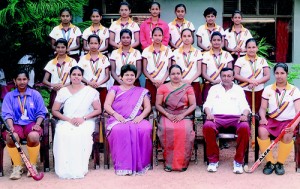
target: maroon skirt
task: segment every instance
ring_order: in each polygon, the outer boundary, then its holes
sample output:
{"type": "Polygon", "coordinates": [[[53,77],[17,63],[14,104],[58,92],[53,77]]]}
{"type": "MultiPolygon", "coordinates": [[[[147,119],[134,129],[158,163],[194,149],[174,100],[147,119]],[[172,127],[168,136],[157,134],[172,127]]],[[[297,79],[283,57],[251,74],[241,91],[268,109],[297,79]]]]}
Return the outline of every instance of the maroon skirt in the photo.
{"type": "Polygon", "coordinates": [[[198,82],[192,82],[191,84],[194,90],[196,101],[197,106],[199,106],[203,105],[202,96],[201,92],[200,83],[198,82]]]}
{"type": "MultiPolygon", "coordinates": [[[[281,132],[292,120],[279,121],[275,119],[271,118],[267,118],[268,124],[266,125],[259,125],[259,127],[263,127],[263,128],[267,129],[267,130],[271,135],[275,137],[279,136],[281,132]]],[[[297,129],[295,129],[294,133],[298,132],[297,131],[297,129]]]]}
{"type": "MultiPolygon", "coordinates": [[[[261,103],[262,94],[263,90],[254,92],[255,94],[255,113],[258,113],[259,109],[260,109],[261,103]]],[[[244,91],[246,96],[247,101],[251,109],[252,112],[252,91],[244,91]]]]}

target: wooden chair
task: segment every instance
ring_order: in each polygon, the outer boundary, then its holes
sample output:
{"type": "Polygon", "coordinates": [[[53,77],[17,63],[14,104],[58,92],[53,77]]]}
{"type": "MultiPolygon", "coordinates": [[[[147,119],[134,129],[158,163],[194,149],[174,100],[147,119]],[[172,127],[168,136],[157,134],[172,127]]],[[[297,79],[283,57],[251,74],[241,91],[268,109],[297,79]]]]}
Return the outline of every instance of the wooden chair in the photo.
{"type": "MultiPolygon", "coordinates": [[[[158,154],[164,150],[158,146],[160,146],[160,142],[158,136],[157,137],[158,121],[158,113],[155,107],[152,107],[154,124],[153,131],[153,145],[155,149],[155,165],[158,166],[158,162],[164,162],[164,159],[160,159],[158,158],[158,154]]],[[[198,158],[197,153],[198,149],[197,134],[197,124],[195,124],[201,120],[202,120],[202,112],[200,107],[198,106],[197,106],[194,112],[194,120],[193,129],[195,133],[194,150],[194,159],[192,159],[190,160],[195,162],[196,165],[198,162],[198,158]]]]}
{"type": "MultiPolygon", "coordinates": [[[[99,116],[96,120],[95,129],[92,135],[93,135],[93,145],[92,150],[93,148],[92,155],[91,153],[94,162],[94,166],[93,164],[94,169],[96,169],[100,168],[100,152],[103,152],[103,150],[100,150],[100,144],[99,135],[100,127],[100,122],[101,118],[99,116]]],[[[58,120],[57,118],[53,118],[50,120],[51,126],[52,144],[53,146],[55,132],[56,128],[56,125],[58,120]]],[[[54,156],[53,158],[53,166],[54,164],[54,156]]]]}
{"type": "MultiPolygon", "coordinates": [[[[236,132],[234,128],[227,128],[225,129],[221,128],[217,136],[217,140],[221,139],[228,140],[236,140],[238,136],[239,135],[235,134],[236,132]]],[[[244,161],[244,165],[248,165],[249,159],[249,144],[245,153],[244,161]]],[[[204,161],[207,165],[209,163],[208,160],[206,152],[206,143],[204,138],[204,148],[203,146],[204,154],[204,161]]],[[[251,129],[251,116],[253,116],[249,114],[249,117],[248,117],[250,129],[251,129]]],[[[206,117],[206,115],[203,115],[203,123],[205,123],[206,117]]]]}
{"type": "MultiPolygon", "coordinates": [[[[40,161],[43,162],[44,170],[44,172],[48,172],[50,171],[49,160],[49,151],[50,147],[49,142],[49,122],[48,115],[43,122],[43,124],[41,125],[43,129],[43,134],[40,139],[40,161]]],[[[1,123],[0,132],[1,130],[0,143],[0,177],[3,176],[4,176],[3,167],[3,161],[4,149],[6,145],[4,140],[2,137],[2,133],[4,130],[3,123],[1,123]]],[[[23,145],[24,145],[28,142],[26,140],[22,140],[19,142],[23,145]]]]}
{"type": "MultiPolygon", "coordinates": [[[[110,154],[109,143],[106,136],[106,124],[107,120],[110,116],[105,111],[101,117],[102,127],[103,140],[104,152],[104,169],[109,169],[110,167],[110,154]]],[[[151,114],[146,118],[152,125],[153,131],[154,129],[153,123],[154,125],[153,115],[151,114]]],[[[152,157],[151,166],[150,169],[153,169],[153,158],[152,157]]],[[[152,156],[153,157],[153,154],[151,154],[151,158],[152,156]]]]}

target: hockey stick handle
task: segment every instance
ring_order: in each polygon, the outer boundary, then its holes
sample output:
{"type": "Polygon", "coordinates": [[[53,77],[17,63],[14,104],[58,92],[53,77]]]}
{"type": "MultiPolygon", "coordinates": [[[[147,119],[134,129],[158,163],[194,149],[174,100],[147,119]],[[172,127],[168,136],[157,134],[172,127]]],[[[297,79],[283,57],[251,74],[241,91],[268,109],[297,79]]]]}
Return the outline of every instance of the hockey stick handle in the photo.
{"type": "Polygon", "coordinates": [[[44,174],[42,173],[38,173],[33,169],[31,164],[25,154],[21,147],[21,146],[18,141],[15,137],[13,133],[10,128],[4,120],[2,116],[0,116],[2,124],[3,123],[5,127],[5,128],[9,134],[15,145],[22,159],[25,164],[26,167],[30,173],[33,179],[37,181],[41,180],[44,176],[44,174]]]}

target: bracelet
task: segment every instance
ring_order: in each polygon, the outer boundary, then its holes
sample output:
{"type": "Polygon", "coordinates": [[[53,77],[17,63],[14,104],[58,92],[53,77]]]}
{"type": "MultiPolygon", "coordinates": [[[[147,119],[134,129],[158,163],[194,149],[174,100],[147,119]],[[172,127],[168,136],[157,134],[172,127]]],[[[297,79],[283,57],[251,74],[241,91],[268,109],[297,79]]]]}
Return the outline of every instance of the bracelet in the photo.
{"type": "Polygon", "coordinates": [[[84,115],[83,118],[84,120],[88,120],[87,119],[84,115]]]}
{"type": "Polygon", "coordinates": [[[111,113],[112,116],[115,116],[113,115],[117,112],[113,111],[115,112],[111,113]]]}

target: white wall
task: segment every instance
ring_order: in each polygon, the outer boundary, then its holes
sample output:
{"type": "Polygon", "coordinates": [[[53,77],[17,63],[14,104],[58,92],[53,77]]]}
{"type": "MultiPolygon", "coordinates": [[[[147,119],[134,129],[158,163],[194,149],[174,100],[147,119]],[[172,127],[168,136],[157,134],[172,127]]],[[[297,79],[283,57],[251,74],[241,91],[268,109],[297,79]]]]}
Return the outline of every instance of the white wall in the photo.
{"type": "Polygon", "coordinates": [[[299,36],[300,30],[300,0],[295,0],[294,11],[294,23],[293,42],[293,63],[300,63],[300,50],[299,52],[300,46],[300,34],[299,36]]]}

